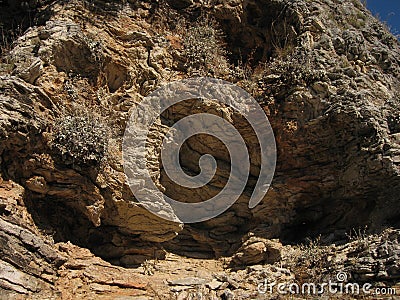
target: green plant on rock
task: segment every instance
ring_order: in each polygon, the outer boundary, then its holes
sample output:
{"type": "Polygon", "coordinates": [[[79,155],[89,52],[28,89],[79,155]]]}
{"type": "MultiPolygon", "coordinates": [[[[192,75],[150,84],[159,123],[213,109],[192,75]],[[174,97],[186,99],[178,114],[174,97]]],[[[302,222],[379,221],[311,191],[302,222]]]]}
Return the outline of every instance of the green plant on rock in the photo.
{"type": "Polygon", "coordinates": [[[61,155],[63,161],[68,164],[81,165],[88,165],[95,166],[100,164],[106,153],[108,144],[109,130],[100,116],[87,110],[80,111],[76,110],[72,112],[63,113],[56,121],[54,127],[52,143],[52,147],[57,153],[61,155]]]}

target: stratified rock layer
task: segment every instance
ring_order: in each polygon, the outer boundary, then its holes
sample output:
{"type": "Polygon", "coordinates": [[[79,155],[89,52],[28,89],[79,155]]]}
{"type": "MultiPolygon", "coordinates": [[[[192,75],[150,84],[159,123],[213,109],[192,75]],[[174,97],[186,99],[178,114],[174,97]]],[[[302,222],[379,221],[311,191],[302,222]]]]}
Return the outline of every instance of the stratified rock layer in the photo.
{"type": "MultiPolygon", "coordinates": [[[[136,266],[146,260],[165,258],[166,250],[193,257],[215,257],[234,254],[232,266],[280,261],[284,251],[273,238],[291,242],[320,234],[325,243],[343,240],[351,228],[367,227],[376,233],[389,226],[399,227],[400,154],[399,43],[359,2],[262,0],[206,3],[199,1],[136,2],[72,1],[65,3],[46,1],[36,3],[37,26],[31,27],[17,39],[0,65],[0,192],[1,296],[26,295],[45,297],[57,295],[67,298],[72,291],[61,291],[71,278],[75,287],[83,287],[76,294],[119,293],[119,288],[127,288],[128,292],[143,294],[145,284],[139,278],[131,280],[123,268],[110,265],[83,248],[115,265],[136,266]],[[245,191],[238,201],[222,215],[209,221],[186,226],[158,218],[140,206],[126,183],[121,152],[121,141],[130,110],[159,85],[197,73],[189,69],[184,47],[188,30],[184,27],[201,26],[204,14],[215,20],[225,37],[220,46],[227,50],[208,52],[216,66],[205,65],[198,73],[230,80],[247,89],[264,109],[274,130],[278,152],[276,172],[271,188],[260,205],[249,210],[248,203],[260,169],[259,146],[256,137],[243,117],[213,101],[188,101],[165,112],[149,136],[148,169],[159,189],[181,201],[206,200],[219,192],[229,176],[229,156],[223,144],[207,136],[193,136],[181,150],[181,162],[188,174],[197,174],[199,156],[211,153],[217,160],[219,168],[213,181],[199,190],[183,189],[166,176],[159,158],[160,142],[170,126],[182,117],[201,112],[222,116],[237,128],[247,143],[251,162],[250,177],[245,191]],[[110,129],[108,152],[104,160],[96,165],[82,165],[69,159],[52,146],[55,121],[73,110],[84,110],[98,115],[110,129]],[[242,239],[251,230],[256,237],[242,239]],[[81,256],[88,258],[80,263],[81,256]]],[[[347,254],[342,266],[358,280],[395,280],[398,276],[398,234],[393,231],[388,245],[376,238],[372,242],[379,253],[364,252],[367,269],[362,269],[360,260],[347,264],[351,260],[347,254]],[[377,265],[383,267],[377,274],[377,265]]],[[[226,288],[230,285],[217,278],[210,286],[226,288]]],[[[161,203],[159,209],[171,214],[170,207],[161,203]]],[[[14,3],[0,14],[12,14],[14,3]]]]}

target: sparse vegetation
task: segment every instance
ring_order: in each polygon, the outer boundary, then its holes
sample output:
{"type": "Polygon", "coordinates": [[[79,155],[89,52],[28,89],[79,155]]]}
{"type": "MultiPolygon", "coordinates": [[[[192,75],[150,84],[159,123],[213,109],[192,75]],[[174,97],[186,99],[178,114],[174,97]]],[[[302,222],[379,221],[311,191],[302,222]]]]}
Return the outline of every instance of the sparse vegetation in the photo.
{"type": "Polygon", "coordinates": [[[106,153],[108,142],[108,129],[101,117],[90,111],[85,109],[82,112],[76,109],[71,112],[63,113],[55,123],[52,144],[53,149],[61,155],[65,163],[70,163],[78,165],[99,165],[106,153]]]}
{"type": "Polygon", "coordinates": [[[347,236],[351,242],[356,242],[357,251],[358,250],[360,251],[364,250],[369,249],[370,242],[369,241],[369,236],[367,233],[367,226],[365,226],[365,227],[361,229],[362,228],[355,229],[354,227],[347,235],[347,236]]]}
{"type": "Polygon", "coordinates": [[[235,82],[239,86],[245,90],[249,93],[254,96],[257,94],[259,88],[259,84],[258,82],[261,78],[265,69],[265,65],[260,63],[255,69],[252,68],[251,63],[251,56],[245,63],[242,59],[238,60],[237,65],[232,65],[230,68],[230,73],[227,79],[229,81],[235,82]]]}
{"type": "Polygon", "coordinates": [[[359,29],[363,28],[366,24],[366,17],[362,11],[358,11],[357,13],[347,16],[347,23],[358,29],[359,29]]]}
{"type": "Polygon", "coordinates": [[[10,74],[14,68],[15,66],[13,59],[10,59],[9,57],[5,57],[0,60],[0,75],[10,74]]]}
{"type": "Polygon", "coordinates": [[[104,58],[103,55],[103,46],[100,40],[96,39],[96,37],[92,36],[84,35],[83,38],[84,41],[91,54],[90,61],[98,65],[99,69],[102,66],[104,58]]]}
{"type": "Polygon", "coordinates": [[[309,239],[307,244],[300,245],[301,254],[298,258],[298,265],[301,265],[304,269],[306,276],[312,279],[316,282],[320,282],[323,278],[323,272],[325,268],[329,265],[328,260],[329,247],[321,245],[320,238],[320,236],[313,240],[309,239]]]}
{"type": "Polygon", "coordinates": [[[22,35],[23,31],[22,27],[23,25],[22,24],[17,26],[15,27],[17,28],[7,29],[1,22],[0,25],[0,57],[4,56],[6,54],[10,51],[12,46],[12,42],[22,35]]]}
{"type": "Polygon", "coordinates": [[[286,22],[286,18],[283,24],[279,24],[279,26],[275,25],[275,22],[272,22],[271,27],[271,42],[273,46],[274,50],[275,56],[283,58],[289,55],[293,52],[295,48],[290,26],[289,26],[287,20],[286,22]],[[277,26],[279,29],[278,31],[277,26]]]}
{"type": "Polygon", "coordinates": [[[264,74],[265,77],[272,75],[277,77],[274,84],[277,86],[308,85],[316,81],[322,80],[325,76],[325,71],[317,68],[319,67],[312,57],[304,53],[298,53],[294,52],[286,57],[285,59],[277,58],[270,64],[267,67],[264,74]]]}
{"type": "Polygon", "coordinates": [[[11,49],[12,45],[12,41],[22,34],[22,30],[20,26],[14,30],[6,30],[3,25],[4,24],[0,23],[0,75],[9,74],[11,73],[14,68],[14,60],[7,55],[11,49]]]}
{"type": "Polygon", "coordinates": [[[184,49],[183,53],[186,59],[185,67],[187,67],[189,75],[198,75],[202,76],[224,74],[228,73],[229,67],[227,60],[225,59],[226,51],[224,50],[221,31],[217,29],[216,23],[206,19],[205,21],[201,21],[194,25],[189,27],[183,39],[183,43],[184,49]]]}
{"type": "Polygon", "coordinates": [[[156,259],[154,260],[145,260],[141,265],[141,266],[143,269],[144,276],[145,275],[154,275],[154,274],[156,270],[156,266],[158,262],[158,260],[156,259]]]}

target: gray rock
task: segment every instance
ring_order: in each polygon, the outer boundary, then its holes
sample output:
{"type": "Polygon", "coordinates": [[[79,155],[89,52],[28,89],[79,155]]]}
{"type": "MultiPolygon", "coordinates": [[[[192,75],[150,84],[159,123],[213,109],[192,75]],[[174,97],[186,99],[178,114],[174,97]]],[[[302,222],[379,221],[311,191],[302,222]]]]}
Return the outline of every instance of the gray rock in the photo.
{"type": "Polygon", "coordinates": [[[219,281],[214,279],[215,280],[211,280],[213,281],[207,283],[207,285],[210,289],[215,290],[219,288],[220,288],[223,283],[219,281]]]}
{"type": "Polygon", "coordinates": [[[170,286],[171,285],[186,286],[201,285],[206,283],[207,282],[205,279],[196,277],[186,277],[188,278],[183,278],[169,281],[170,286]]]}
{"type": "Polygon", "coordinates": [[[175,286],[170,289],[173,292],[181,292],[185,290],[193,288],[193,286],[177,285],[179,286],[175,286]]]}

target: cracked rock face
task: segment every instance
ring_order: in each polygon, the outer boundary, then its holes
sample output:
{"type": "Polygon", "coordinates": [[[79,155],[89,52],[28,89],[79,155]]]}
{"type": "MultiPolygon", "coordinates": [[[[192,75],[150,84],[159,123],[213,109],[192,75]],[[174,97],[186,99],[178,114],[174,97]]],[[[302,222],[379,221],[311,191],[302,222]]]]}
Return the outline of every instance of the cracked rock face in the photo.
{"type": "MultiPolygon", "coordinates": [[[[110,265],[135,266],[150,258],[163,259],[168,251],[191,257],[212,258],[234,254],[232,266],[281,261],[285,250],[278,240],[292,243],[320,233],[325,244],[342,240],[350,229],[367,226],[374,233],[388,226],[399,227],[400,157],[400,51],[399,42],[358,3],[330,0],[306,2],[279,0],[214,2],[173,0],[164,2],[134,1],[120,3],[104,1],[58,3],[50,1],[40,1],[30,4],[36,7],[37,26],[31,27],[16,40],[0,64],[0,231],[0,296],[20,295],[68,295],[60,287],[74,277],[74,270],[79,270],[80,282],[71,281],[71,286],[82,284],[95,295],[124,288],[140,296],[145,285],[140,278],[130,278],[121,267],[110,265]],[[142,207],[130,190],[123,171],[122,138],[130,114],[147,95],[164,83],[189,77],[184,48],[185,35],[190,27],[198,26],[204,14],[211,17],[222,32],[221,45],[226,51],[213,51],[213,62],[221,62],[220,66],[206,66],[203,71],[208,75],[235,82],[252,94],[267,115],[275,134],[278,157],[275,176],[268,193],[259,205],[250,210],[248,204],[260,170],[259,142],[243,116],[210,99],[200,100],[193,99],[172,107],[162,114],[149,135],[146,166],[158,190],[182,202],[204,201],[219,193],[229,177],[229,153],[221,142],[207,135],[192,136],[181,148],[180,162],[188,175],[199,174],[199,156],[210,153],[217,159],[218,169],[212,181],[200,189],[187,189],[175,184],[167,175],[160,159],[160,145],[169,128],[184,116],[205,112],[223,117],[236,127],[246,142],[250,159],[250,175],[244,192],[233,206],[218,217],[201,223],[188,225],[159,218],[142,207]],[[107,154],[98,164],[84,165],[67,159],[52,146],[57,121],[79,111],[93,114],[110,129],[107,154]],[[247,239],[249,230],[256,236],[247,239]]],[[[377,254],[365,253],[368,271],[348,270],[363,280],[373,277],[382,280],[398,278],[398,264],[385,260],[383,273],[377,275],[371,271],[387,252],[393,257],[398,256],[398,234],[392,233],[390,245],[374,239],[377,254]]],[[[11,14],[20,5],[14,3],[4,11],[11,14]]],[[[171,215],[171,209],[161,203],[160,207],[171,215]]],[[[214,282],[211,286],[229,286],[214,282]]]]}
{"type": "MultiPolygon", "coordinates": [[[[46,134],[47,129],[60,114],[60,109],[71,102],[110,101],[99,97],[94,88],[97,80],[107,82],[105,89],[113,92],[125,83],[128,66],[121,62],[119,58],[105,55],[101,44],[83,32],[81,26],[69,19],[63,20],[56,17],[39,28],[31,29],[18,41],[18,45],[9,53],[16,63],[12,74],[20,76],[1,76],[2,99],[1,106],[2,134],[1,154],[5,168],[4,177],[20,183],[25,187],[27,196],[31,202],[32,213],[42,225],[51,230],[55,229],[57,240],[71,240],[84,246],[96,245],[97,254],[110,259],[121,259],[126,264],[138,264],[148,255],[162,256],[163,251],[152,244],[172,239],[180,229],[182,224],[162,220],[139,206],[135,201],[126,183],[121,164],[121,153],[117,146],[110,155],[110,163],[105,165],[100,172],[95,167],[83,168],[63,161],[49,144],[51,137],[46,134]],[[38,74],[21,70],[26,67],[30,69],[30,63],[26,63],[30,58],[42,61],[41,69],[44,75],[37,78],[38,74]],[[132,247],[147,250],[132,251],[132,247]],[[129,236],[128,241],[123,236],[129,236]]],[[[144,56],[129,55],[133,60],[129,72],[136,72],[132,67],[137,67],[137,71],[144,74],[143,84],[149,84],[148,79],[160,76],[153,68],[147,65],[148,57],[146,46],[149,41],[149,36],[137,35],[134,50],[144,56]],[[137,63],[147,66],[142,68],[137,63]]],[[[128,117],[129,102],[142,97],[136,91],[142,87],[132,86],[134,96],[121,94],[112,100],[117,108],[114,116],[108,116],[118,132],[118,124],[128,117]],[[119,97],[125,97],[126,101],[119,101],[119,97]]],[[[112,137],[118,139],[118,133],[112,137]]]]}

